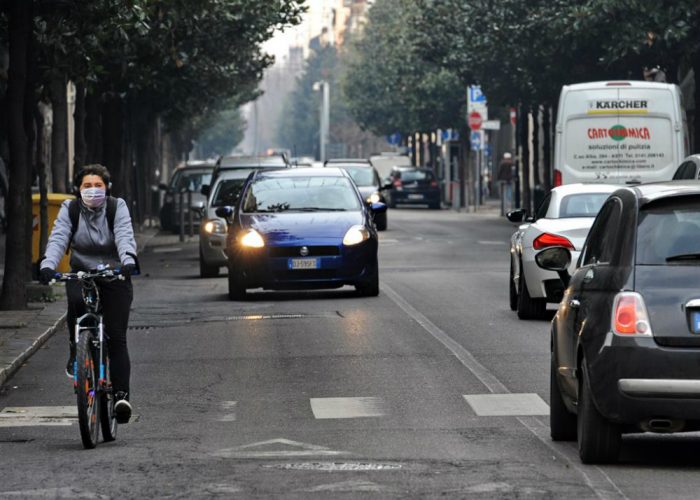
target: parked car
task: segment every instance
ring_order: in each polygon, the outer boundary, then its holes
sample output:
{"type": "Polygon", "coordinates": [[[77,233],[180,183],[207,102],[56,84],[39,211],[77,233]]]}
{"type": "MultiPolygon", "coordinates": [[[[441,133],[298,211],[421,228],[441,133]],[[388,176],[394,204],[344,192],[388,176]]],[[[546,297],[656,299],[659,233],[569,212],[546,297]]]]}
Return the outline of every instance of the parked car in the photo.
{"type": "Polygon", "coordinates": [[[700,237],[700,182],[686,181],[624,187],[614,192],[600,210],[582,250],[577,269],[571,277],[567,271],[571,261],[571,252],[565,247],[548,248],[537,255],[541,267],[559,272],[568,285],[551,328],[551,378],[550,415],[551,435],[554,440],[577,440],[580,457],[585,464],[611,462],[617,459],[622,433],[698,431],[700,427],[700,237]]]}
{"type": "MultiPolygon", "coordinates": [[[[275,154],[267,156],[226,156],[220,157],[217,161],[212,175],[211,182],[214,182],[218,176],[222,171],[234,169],[284,168],[288,168],[290,165],[283,154],[275,154]]],[[[204,190],[209,191],[208,188],[204,190]]]]}
{"type": "Polygon", "coordinates": [[[377,233],[372,220],[372,212],[380,212],[386,209],[385,204],[377,203],[367,206],[347,172],[338,168],[300,168],[279,170],[259,170],[249,177],[236,206],[219,207],[215,213],[229,222],[227,241],[229,297],[234,300],[245,300],[247,289],[255,288],[274,289],[304,289],[337,288],[347,285],[355,286],[361,295],[376,296],[379,292],[378,262],[377,258],[378,242],[377,233]]]}
{"type": "Polygon", "coordinates": [[[697,154],[686,157],[677,169],[673,177],[673,180],[696,180],[700,179],[700,155],[697,154]]]}
{"type": "Polygon", "coordinates": [[[237,168],[221,172],[211,188],[203,216],[203,221],[200,227],[199,236],[199,257],[200,277],[205,278],[218,276],[221,267],[226,265],[227,261],[225,250],[227,227],[225,219],[217,216],[215,212],[217,208],[225,206],[235,206],[244,184],[249,175],[255,169],[237,168]]]}
{"type": "MultiPolygon", "coordinates": [[[[207,198],[201,192],[201,186],[209,184],[214,168],[214,161],[191,161],[175,170],[172,175],[168,184],[162,184],[158,187],[166,192],[159,215],[161,228],[165,230],[172,230],[178,233],[180,226],[180,192],[192,191],[191,200],[193,205],[203,205],[207,198]]],[[[185,206],[183,207],[185,223],[188,221],[190,206],[187,205],[188,196],[184,195],[185,206]]],[[[197,216],[194,221],[196,225],[200,224],[197,216]]]]}
{"type": "Polygon", "coordinates": [[[604,184],[572,184],[554,188],[541,203],[533,217],[526,217],[526,212],[521,209],[507,213],[509,221],[519,223],[524,222],[511,237],[510,252],[509,303],[511,310],[516,311],[520,319],[539,319],[544,317],[547,303],[558,303],[561,299],[564,287],[559,277],[556,273],[542,269],[535,263],[535,254],[545,248],[553,246],[563,246],[571,250],[573,263],[577,258],[595,217],[608,196],[620,187],[604,184]]]}
{"type": "MultiPolygon", "coordinates": [[[[367,203],[382,203],[386,204],[386,199],[384,195],[384,188],[381,184],[379,176],[375,168],[368,162],[357,162],[354,160],[347,160],[343,162],[335,161],[331,163],[327,162],[324,164],[327,166],[342,168],[348,173],[358,188],[362,196],[367,203]]],[[[383,231],[387,229],[388,223],[387,211],[374,214],[374,221],[378,230],[383,231]]]]}
{"type": "Polygon", "coordinates": [[[388,207],[394,208],[398,204],[426,204],[432,209],[440,209],[440,201],[441,195],[439,185],[435,176],[432,170],[427,168],[411,167],[394,167],[391,172],[388,182],[385,186],[387,190],[388,207]]]}

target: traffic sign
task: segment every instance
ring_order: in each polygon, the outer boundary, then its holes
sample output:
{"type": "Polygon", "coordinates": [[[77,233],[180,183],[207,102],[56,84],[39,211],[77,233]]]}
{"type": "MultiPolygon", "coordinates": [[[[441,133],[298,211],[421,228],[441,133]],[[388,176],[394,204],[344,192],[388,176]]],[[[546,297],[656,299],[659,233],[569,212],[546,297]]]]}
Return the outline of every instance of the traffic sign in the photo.
{"type": "Polygon", "coordinates": [[[516,108],[512,107],[510,110],[510,121],[512,125],[516,125],[517,117],[517,113],[516,108]]]}
{"type": "Polygon", "coordinates": [[[480,131],[472,131],[470,138],[471,145],[471,149],[474,151],[478,151],[480,150],[482,146],[482,142],[481,138],[482,134],[480,131]]]}
{"type": "Polygon", "coordinates": [[[387,136],[387,141],[390,145],[394,145],[395,146],[400,144],[402,138],[400,133],[396,132],[387,136]]]}
{"type": "Polygon", "coordinates": [[[499,120],[487,120],[482,123],[482,127],[480,127],[484,130],[500,130],[500,125],[501,125],[499,120]]]}
{"type": "Polygon", "coordinates": [[[468,124],[472,131],[476,131],[480,130],[482,126],[483,120],[482,116],[478,111],[474,111],[468,114],[468,124]]]}

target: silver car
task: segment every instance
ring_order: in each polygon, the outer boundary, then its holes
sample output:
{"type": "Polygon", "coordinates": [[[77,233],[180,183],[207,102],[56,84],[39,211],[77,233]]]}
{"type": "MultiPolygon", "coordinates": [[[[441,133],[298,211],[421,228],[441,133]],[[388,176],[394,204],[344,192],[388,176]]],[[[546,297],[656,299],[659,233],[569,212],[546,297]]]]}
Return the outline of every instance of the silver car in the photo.
{"type": "Polygon", "coordinates": [[[539,319],[544,317],[547,303],[560,303],[564,288],[563,284],[557,273],[540,268],[535,261],[535,254],[547,247],[558,246],[569,248],[572,256],[572,262],[570,272],[574,270],[581,250],[596,215],[608,196],[620,187],[619,185],[591,184],[571,184],[554,188],[541,204],[533,217],[527,218],[524,210],[516,210],[508,213],[508,219],[512,222],[523,223],[511,237],[510,254],[509,299],[511,310],[517,311],[519,319],[539,319]]]}
{"type": "MultiPolygon", "coordinates": [[[[177,168],[173,173],[168,185],[162,184],[158,187],[165,192],[163,204],[160,210],[160,224],[162,229],[180,232],[180,192],[184,192],[183,197],[184,202],[183,213],[185,224],[188,224],[190,207],[187,203],[188,199],[187,192],[191,191],[191,206],[203,205],[207,199],[201,192],[201,187],[209,184],[215,166],[213,161],[191,161],[183,166],[177,168]]],[[[194,216],[193,221],[195,226],[199,224],[199,218],[194,216]]]]}
{"type": "Polygon", "coordinates": [[[236,202],[247,177],[256,169],[241,168],[221,171],[214,183],[209,189],[209,196],[206,204],[200,229],[199,250],[200,276],[204,278],[219,276],[220,267],[227,265],[227,257],[224,252],[227,230],[226,220],[216,216],[215,212],[216,208],[224,206],[235,206],[236,202]]]}

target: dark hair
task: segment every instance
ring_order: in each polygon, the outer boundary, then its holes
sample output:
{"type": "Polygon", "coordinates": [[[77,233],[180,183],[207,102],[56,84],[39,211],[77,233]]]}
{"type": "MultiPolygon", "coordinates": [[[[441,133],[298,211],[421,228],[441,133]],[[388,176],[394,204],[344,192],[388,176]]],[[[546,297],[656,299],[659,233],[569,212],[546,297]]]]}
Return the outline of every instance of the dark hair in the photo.
{"type": "Polygon", "coordinates": [[[87,175],[96,175],[102,178],[107,188],[108,193],[111,188],[111,176],[107,168],[100,164],[90,164],[82,167],[74,176],[74,189],[78,195],[83,178],[87,175]]]}

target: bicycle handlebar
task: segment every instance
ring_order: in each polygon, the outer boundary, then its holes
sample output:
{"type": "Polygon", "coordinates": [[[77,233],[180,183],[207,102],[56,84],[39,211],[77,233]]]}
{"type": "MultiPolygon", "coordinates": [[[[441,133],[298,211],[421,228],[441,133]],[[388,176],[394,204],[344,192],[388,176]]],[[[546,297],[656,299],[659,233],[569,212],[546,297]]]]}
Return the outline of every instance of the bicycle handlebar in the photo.
{"type": "Polygon", "coordinates": [[[126,279],[126,275],[121,274],[121,268],[110,268],[96,271],[79,271],[75,273],[63,273],[57,272],[54,276],[50,283],[60,282],[77,281],[95,279],[120,280],[126,279]]]}

